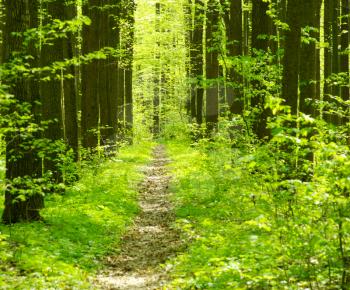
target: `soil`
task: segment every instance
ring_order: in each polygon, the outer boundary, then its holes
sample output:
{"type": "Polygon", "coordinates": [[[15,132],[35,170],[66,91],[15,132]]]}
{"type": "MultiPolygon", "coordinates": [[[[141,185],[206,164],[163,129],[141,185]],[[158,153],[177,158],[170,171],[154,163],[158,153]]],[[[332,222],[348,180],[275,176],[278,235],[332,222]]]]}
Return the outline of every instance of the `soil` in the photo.
{"type": "Polygon", "coordinates": [[[161,266],[180,249],[181,245],[179,233],[174,227],[175,216],[171,202],[169,198],[170,193],[168,187],[171,177],[169,176],[165,165],[169,163],[166,154],[164,146],[160,145],[153,150],[153,160],[151,164],[144,169],[146,177],[140,187],[139,202],[141,210],[130,229],[122,239],[121,249],[118,255],[107,258],[108,270],[97,277],[98,283],[104,289],[126,289],[130,290],[139,289],[160,289],[167,283],[167,276],[165,268],[161,266]]]}

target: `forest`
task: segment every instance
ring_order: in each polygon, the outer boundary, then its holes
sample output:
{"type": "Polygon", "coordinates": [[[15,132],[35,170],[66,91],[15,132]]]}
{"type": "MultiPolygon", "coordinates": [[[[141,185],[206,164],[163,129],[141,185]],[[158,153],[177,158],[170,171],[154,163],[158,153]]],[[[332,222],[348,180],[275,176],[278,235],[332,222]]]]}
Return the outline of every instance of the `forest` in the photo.
{"type": "Polygon", "coordinates": [[[0,188],[0,289],[306,289],[350,289],[350,93],[349,0],[0,0],[0,188]]]}

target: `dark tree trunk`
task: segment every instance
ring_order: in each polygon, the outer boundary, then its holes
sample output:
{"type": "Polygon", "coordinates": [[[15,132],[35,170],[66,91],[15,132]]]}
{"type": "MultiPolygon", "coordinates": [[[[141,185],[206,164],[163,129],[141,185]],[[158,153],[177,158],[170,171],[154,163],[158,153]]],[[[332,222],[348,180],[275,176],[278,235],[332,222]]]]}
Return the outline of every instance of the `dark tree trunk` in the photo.
{"type": "Polygon", "coordinates": [[[194,20],[194,24],[191,42],[192,43],[191,52],[191,57],[192,75],[195,80],[193,86],[194,94],[194,98],[192,101],[192,116],[196,118],[197,125],[201,125],[203,122],[203,100],[204,92],[202,80],[203,80],[203,31],[204,27],[203,20],[203,4],[201,0],[196,0],[195,3],[194,20]]]}
{"type": "Polygon", "coordinates": [[[268,37],[270,36],[271,28],[271,20],[267,14],[268,8],[268,3],[261,0],[252,0],[252,43],[251,45],[253,49],[267,51],[269,45],[269,41],[268,37]]]}
{"type": "MultiPolygon", "coordinates": [[[[76,158],[78,154],[78,129],[76,99],[77,100],[74,75],[75,75],[74,67],[68,67],[49,75],[50,80],[40,82],[40,91],[42,98],[43,118],[50,122],[48,127],[45,133],[45,137],[53,141],[60,140],[65,141],[74,150],[76,158]]],[[[50,42],[42,45],[41,52],[41,67],[50,66],[55,62],[73,58],[74,40],[74,36],[69,32],[63,37],[58,37],[50,42]]],[[[47,13],[46,17],[43,22],[44,25],[50,25],[53,19],[57,19],[64,21],[73,19],[76,15],[76,7],[72,6],[66,6],[65,2],[57,0],[50,2],[44,2],[43,7],[47,13]]],[[[59,168],[57,166],[55,160],[57,157],[54,152],[49,152],[45,161],[45,169],[52,172],[53,182],[62,182],[63,178],[59,168]]]]}
{"type": "Polygon", "coordinates": [[[127,39],[126,47],[125,64],[125,129],[129,143],[132,143],[132,139],[133,137],[132,133],[133,125],[133,59],[134,27],[134,13],[135,5],[132,1],[128,1],[129,5],[125,8],[127,9],[126,14],[126,21],[129,27],[128,33],[126,37],[127,39]]]}
{"type": "MultiPolygon", "coordinates": [[[[342,14],[341,21],[341,32],[342,30],[341,37],[341,47],[340,66],[340,70],[341,72],[346,74],[348,79],[349,75],[349,50],[348,52],[349,46],[349,11],[350,13],[349,6],[349,0],[341,0],[341,16],[342,14]]],[[[349,100],[349,86],[342,86],[341,91],[341,96],[343,100],[349,100]]]]}
{"type": "MultiPolygon", "coordinates": [[[[39,211],[44,207],[44,202],[43,195],[39,192],[32,192],[25,183],[14,183],[14,179],[29,178],[34,182],[36,179],[41,177],[41,160],[38,156],[35,148],[31,148],[36,135],[26,134],[21,133],[21,125],[16,124],[10,132],[6,136],[6,175],[7,185],[5,195],[5,207],[2,218],[4,223],[14,223],[24,221],[32,221],[41,219],[39,211]],[[24,192],[17,192],[21,190],[24,192]]],[[[33,58],[30,62],[31,67],[38,65],[38,52],[33,43],[30,43],[27,51],[23,52],[22,39],[12,34],[14,32],[25,32],[28,28],[38,28],[38,17],[39,1],[31,0],[5,0],[3,3],[5,11],[5,22],[3,34],[4,41],[3,54],[3,62],[10,62],[13,58],[13,52],[22,52],[18,55],[31,54],[33,58]]],[[[34,116],[34,122],[39,122],[38,117],[36,114],[38,110],[35,106],[35,102],[40,100],[37,80],[27,78],[18,73],[11,82],[10,87],[10,91],[14,96],[15,100],[20,104],[28,103],[31,107],[31,112],[34,116]]],[[[16,113],[18,109],[14,106],[11,113],[16,113]]]]}
{"type": "MultiPolygon", "coordinates": [[[[82,145],[86,148],[95,148],[98,144],[97,130],[99,129],[100,95],[99,89],[102,81],[100,79],[100,72],[101,62],[97,60],[94,60],[89,63],[82,66],[82,94],[81,109],[82,113],[81,120],[81,125],[82,145]]],[[[99,50],[102,46],[99,40],[101,35],[100,24],[101,26],[100,15],[100,0],[88,0],[83,7],[83,14],[87,16],[91,19],[91,25],[83,27],[83,32],[82,34],[83,38],[82,53],[87,54],[99,50]]]]}
{"type": "MultiPolygon", "coordinates": [[[[79,152],[79,133],[78,131],[79,127],[78,120],[78,104],[79,90],[77,81],[79,80],[79,76],[77,76],[76,68],[72,67],[68,67],[65,73],[71,76],[74,76],[74,78],[68,78],[64,79],[63,87],[64,91],[64,139],[71,149],[72,148],[75,154],[74,157],[76,162],[78,160],[79,152]]],[[[73,33],[69,33],[66,41],[63,47],[63,59],[71,59],[77,55],[76,48],[77,44],[76,37],[73,33]]],[[[65,13],[66,19],[72,19],[77,16],[76,6],[73,5],[65,7],[65,13]]]]}
{"type": "Polygon", "coordinates": [[[250,37],[250,25],[251,15],[248,9],[245,9],[243,13],[243,54],[245,55],[249,55],[250,37]]]}
{"type": "MultiPolygon", "coordinates": [[[[319,45],[316,49],[316,99],[319,100],[321,99],[321,53],[319,45]]],[[[320,42],[321,19],[321,14],[322,0],[320,1],[318,1],[318,5],[316,13],[316,27],[318,32],[317,33],[317,38],[320,42]]]]}
{"type": "MultiPolygon", "coordinates": [[[[340,62],[339,61],[339,43],[340,45],[339,38],[339,21],[340,11],[339,0],[334,0],[330,2],[332,3],[332,9],[331,7],[333,13],[332,14],[332,33],[331,31],[332,39],[332,73],[337,74],[335,73],[339,73],[340,62]]],[[[340,90],[339,86],[334,84],[331,91],[333,96],[340,96],[340,90]]]]}
{"type": "MultiPolygon", "coordinates": [[[[118,86],[124,86],[124,84],[118,82],[118,58],[114,56],[108,56],[106,60],[101,61],[100,74],[100,82],[99,86],[100,90],[100,110],[101,140],[101,144],[106,146],[109,151],[113,149],[115,146],[117,134],[118,104],[118,86]]],[[[103,9],[100,16],[101,26],[106,33],[100,33],[100,37],[101,45],[117,49],[119,44],[120,32],[119,24],[117,20],[120,16],[120,12],[115,4],[119,2],[114,0],[103,1],[101,5],[103,9]]]]}
{"type": "MultiPolygon", "coordinates": [[[[271,34],[271,30],[272,24],[271,20],[267,14],[268,8],[268,3],[261,0],[253,0],[252,15],[252,45],[253,55],[259,51],[267,51],[269,46],[269,38],[271,34]]],[[[264,91],[265,89],[262,84],[257,81],[253,81],[251,85],[255,90],[254,96],[251,97],[250,104],[253,108],[257,108],[252,127],[253,132],[261,139],[269,135],[269,131],[267,128],[267,119],[269,114],[269,110],[265,108],[265,95],[264,91]]]]}
{"type": "MultiPolygon", "coordinates": [[[[332,72],[332,49],[331,51],[332,43],[332,23],[333,13],[332,0],[325,0],[324,5],[324,34],[325,42],[329,44],[328,45],[325,49],[324,60],[324,76],[325,80],[327,80],[331,74],[332,72]]],[[[331,93],[331,89],[328,82],[326,81],[324,87],[324,95],[326,96],[331,93]]]]}
{"type": "Polygon", "coordinates": [[[219,107],[219,83],[218,79],[219,75],[219,63],[218,59],[219,45],[216,38],[218,29],[219,13],[216,1],[214,0],[208,1],[207,13],[206,48],[207,48],[206,55],[206,124],[209,133],[215,128],[218,121],[219,107]]]}
{"type": "Polygon", "coordinates": [[[299,74],[300,52],[301,30],[301,25],[300,12],[303,4],[303,0],[289,0],[288,2],[286,19],[287,17],[287,24],[289,25],[289,29],[286,33],[285,45],[284,66],[283,76],[282,91],[282,96],[286,101],[287,105],[291,106],[291,113],[295,115],[297,114],[298,106],[298,92],[299,74]]]}
{"type": "MultiPolygon", "coordinates": [[[[301,46],[300,61],[300,66],[299,70],[300,74],[299,78],[300,88],[300,97],[299,108],[301,112],[311,115],[314,115],[314,110],[312,106],[316,98],[317,92],[316,79],[317,81],[317,70],[321,69],[316,65],[318,64],[317,59],[316,43],[313,39],[306,42],[304,41],[301,46]]],[[[302,9],[300,13],[302,16],[302,26],[305,27],[318,28],[318,20],[319,11],[321,7],[321,0],[312,0],[308,1],[304,1],[302,9]]],[[[309,33],[312,38],[319,40],[319,34],[311,30],[310,29],[309,33]]]]}
{"type": "MultiPolygon", "coordinates": [[[[226,2],[223,0],[221,0],[221,4],[224,9],[224,19],[226,28],[227,44],[227,56],[231,58],[241,56],[243,48],[243,32],[242,9],[242,0],[231,0],[230,6],[226,6],[226,2]]],[[[243,99],[243,93],[241,88],[243,80],[241,74],[240,76],[235,68],[228,68],[227,75],[227,83],[228,83],[226,91],[227,101],[229,107],[232,114],[242,114],[244,106],[243,99]]]]}

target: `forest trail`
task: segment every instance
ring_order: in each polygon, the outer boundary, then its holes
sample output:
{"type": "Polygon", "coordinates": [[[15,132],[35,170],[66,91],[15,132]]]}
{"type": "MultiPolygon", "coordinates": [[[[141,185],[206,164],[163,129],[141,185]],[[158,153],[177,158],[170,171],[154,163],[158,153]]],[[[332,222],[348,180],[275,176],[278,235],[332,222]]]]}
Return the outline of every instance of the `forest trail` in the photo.
{"type": "Polygon", "coordinates": [[[108,257],[108,269],[98,277],[98,282],[102,287],[102,289],[159,289],[167,280],[165,270],[159,267],[180,248],[180,241],[179,232],[174,229],[173,225],[175,220],[175,216],[171,202],[169,200],[169,193],[168,188],[170,177],[167,173],[165,166],[170,160],[166,158],[165,147],[159,144],[153,151],[153,160],[151,164],[145,168],[146,177],[140,188],[139,202],[141,210],[133,225],[122,239],[121,249],[119,255],[108,257]]]}

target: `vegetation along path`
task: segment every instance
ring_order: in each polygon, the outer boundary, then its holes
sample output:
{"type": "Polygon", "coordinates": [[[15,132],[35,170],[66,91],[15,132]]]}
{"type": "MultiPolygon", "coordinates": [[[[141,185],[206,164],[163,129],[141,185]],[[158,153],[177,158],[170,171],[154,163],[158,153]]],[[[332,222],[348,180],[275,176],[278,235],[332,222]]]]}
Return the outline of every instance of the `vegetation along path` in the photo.
{"type": "Polygon", "coordinates": [[[145,168],[146,173],[146,177],[140,188],[139,202],[141,209],[139,216],[136,218],[134,224],[124,237],[119,254],[108,258],[109,269],[97,278],[104,289],[158,289],[166,280],[166,275],[160,265],[166,261],[172,254],[176,252],[180,245],[180,241],[179,234],[173,226],[175,215],[169,197],[168,186],[170,179],[165,166],[169,161],[166,157],[164,146],[160,145],[154,149],[153,156],[153,162],[145,168]]]}

